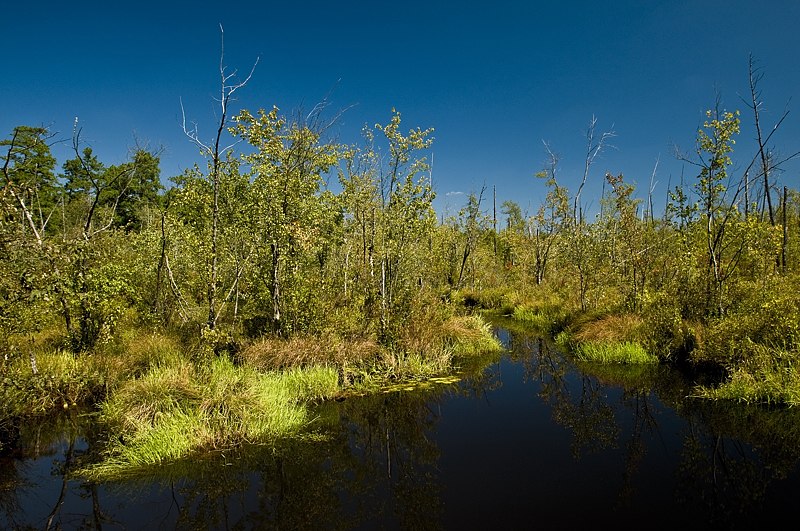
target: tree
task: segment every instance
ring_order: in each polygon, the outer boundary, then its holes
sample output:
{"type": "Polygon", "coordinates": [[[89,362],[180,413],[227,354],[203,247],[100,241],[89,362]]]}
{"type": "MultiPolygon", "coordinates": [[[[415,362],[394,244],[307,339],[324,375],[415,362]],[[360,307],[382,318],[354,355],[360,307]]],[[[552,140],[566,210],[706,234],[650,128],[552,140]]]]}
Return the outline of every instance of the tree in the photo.
{"type": "Polygon", "coordinates": [[[479,237],[484,229],[486,220],[481,211],[481,205],[485,189],[485,185],[477,196],[473,193],[469,194],[467,205],[459,212],[459,217],[461,221],[461,231],[464,236],[463,254],[462,253],[458,279],[456,283],[456,288],[462,287],[466,265],[468,260],[477,247],[479,237]]]}
{"type": "Polygon", "coordinates": [[[736,244],[726,237],[726,229],[735,209],[736,198],[741,190],[741,186],[734,192],[732,201],[726,201],[729,180],[727,168],[732,162],[730,157],[740,126],[739,112],[720,111],[718,104],[714,110],[707,110],[703,128],[698,130],[696,147],[697,159],[695,163],[700,169],[695,188],[699,201],[699,210],[705,223],[705,243],[707,255],[707,303],[715,306],[717,313],[723,313],[723,290],[725,282],[735,269],[744,243],[736,244]],[[725,254],[726,250],[732,250],[730,257],[725,254]]]}
{"type": "Polygon", "coordinates": [[[182,112],[183,118],[183,130],[187,137],[200,148],[201,153],[208,159],[209,173],[207,177],[210,183],[212,200],[211,205],[211,228],[208,236],[210,243],[210,253],[208,262],[209,274],[207,289],[207,295],[208,317],[206,323],[207,329],[212,330],[216,327],[218,308],[218,278],[219,256],[218,242],[219,234],[219,223],[220,181],[224,165],[233,145],[224,146],[222,142],[223,134],[227,130],[230,110],[230,104],[235,93],[249,82],[258,63],[257,58],[250,72],[244,80],[240,81],[236,79],[236,71],[229,73],[224,62],[224,30],[220,24],[220,34],[221,46],[219,66],[220,85],[219,114],[215,135],[210,142],[204,142],[199,135],[198,128],[196,124],[191,128],[187,127],[185,112],[182,112]]]}
{"type": "Polygon", "coordinates": [[[600,137],[596,138],[596,128],[597,118],[593,115],[587,128],[586,137],[587,142],[586,155],[584,161],[584,169],[581,182],[578,188],[574,198],[573,212],[575,224],[583,223],[584,219],[582,206],[580,202],[582,191],[586,183],[590,169],[596,158],[607,146],[607,141],[617,135],[612,131],[608,131],[601,133],[600,137]]]}
{"type": "Polygon", "coordinates": [[[363,128],[365,145],[348,150],[339,177],[344,190],[341,196],[345,227],[344,246],[357,246],[358,261],[350,262],[352,283],[363,298],[363,310],[367,322],[377,318],[379,339],[389,344],[408,315],[415,296],[436,273],[426,266],[433,250],[435,215],[431,206],[435,195],[431,183],[430,167],[421,153],[432,145],[431,129],[413,129],[404,134],[401,130],[401,114],[393,109],[389,124],[363,128]]]}
{"type": "Polygon", "coordinates": [[[55,160],[50,151],[50,142],[54,136],[48,129],[41,127],[17,126],[13,131],[11,139],[0,141],[0,150],[5,151],[2,163],[2,192],[9,195],[21,213],[20,221],[31,230],[35,239],[40,244],[59,200],[59,187],[54,172],[55,160]]]}
{"type": "MultiPolygon", "coordinates": [[[[46,240],[49,223],[56,208],[60,196],[54,172],[55,160],[51,153],[49,143],[54,136],[45,128],[18,126],[13,131],[10,139],[0,141],[3,153],[0,195],[0,344],[11,354],[17,347],[12,337],[26,335],[39,329],[43,320],[40,314],[47,306],[49,294],[47,288],[49,276],[53,271],[48,256],[46,240]]],[[[35,355],[31,350],[30,362],[34,375],[38,372],[35,355]]]]}
{"type": "Polygon", "coordinates": [[[392,318],[408,306],[412,292],[408,288],[421,278],[418,260],[419,256],[414,252],[420,245],[427,242],[435,221],[432,203],[435,196],[428,173],[429,167],[425,158],[417,158],[417,153],[430,148],[434,139],[429,137],[433,129],[411,129],[405,136],[400,130],[401,114],[393,109],[390,121],[387,125],[376,124],[375,129],[381,132],[388,145],[388,159],[380,174],[380,184],[382,213],[381,222],[382,253],[381,258],[381,283],[382,331],[388,332],[392,318]]]}
{"type": "Polygon", "coordinates": [[[501,213],[506,217],[506,226],[500,231],[501,255],[504,264],[508,269],[518,265],[518,256],[523,246],[527,243],[525,240],[525,235],[527,227],[527,222],[518,203],[508,200],[501,203],[501,213]]]}
{"type": "Polygon", "coordinates": [[[536,283],[540,284],[544,282],[553,246],[559,232],[567,228],[571,221],[568,190],[559,184],[557,179],[559,159],[547,143],[543,143],[549,159],[544,169],[536,173],[536,177],[544,180],[548,190],[545,200],[534,217],[530,235],[534,244],[534,262],[533,266],[536,283]]]}
{"type": "MultiPolygon", "coordinates": [[[[254,152],[242,154],[242,160],[250,169],[249,177],[252,183],[252,207],[253,233],[259,238],[256,244],[257,262],[263,268],[262,277],[268,279],[271,298],[271,314],[273,329],[280,334],[292,331],[286,325],[284,316],[288,301],[297,294],[303,280],[302,272],[304,263],[323,236],[319,231],[323,214],[323,207],[319,193],[324,174],[338,162],[338,148],[335,144],[324,142],[318,114],[312,113],[304,123],[297,120],[290,122],[279,116],[277,107],[268,111],[261,109],[256,116],[245,110],[235,117],[235,127],[231,130],[254,148],[254,152]]],[[[302,305],[292,304],[289,312],[290,320],[297,323],[302,305]]]]}

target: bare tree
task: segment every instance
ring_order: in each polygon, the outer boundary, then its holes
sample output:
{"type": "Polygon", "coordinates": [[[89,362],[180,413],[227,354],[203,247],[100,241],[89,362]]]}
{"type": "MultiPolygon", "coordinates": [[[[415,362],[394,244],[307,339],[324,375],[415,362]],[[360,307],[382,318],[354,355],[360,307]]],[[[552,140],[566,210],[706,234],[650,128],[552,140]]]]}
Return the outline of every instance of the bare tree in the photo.
{"type": "Polygon", "coordinates": [[[121,199],[125,194],[130,186],[135,172],[135,165],[128,166],[122,171],[109,176],[107,171],[103,176],[98,175],[90,166],[87,160],[81,153],[81,136],[82,128],[78,127],[79,122],[77,116],[74,121],[72,143],[73,150],[82,173],[92,188],[88,191],[90,204],[83,227],[83,238],[87,241],[99,233],[110,229],[113,224],[115,215],[121,199]],[[108,217],[105,223],[98,227],[94,227],[95,215],[97,214],[103,192],[114,189],[115,193],[112,201],[108,217]]]}
{"type": "MultiPolygon", "coordinates": [[[[748,72],[750,95],[749,101],[742,99],[745,104],[753,111],[754,123],[756,129],[758,146],[757,152],[746,169],[744,176],[746,189],[749,193],[749,178],[750,172],[756,163],[760,163],[759,172],[753,177],[753,181],[761,179],[763,184],[763,200],[771,225],[775,226],[775,218],[771,195],[771,187],[770,180],[783,163],[798,156],[800,152],[796,152],[780,160],[773,151],[769,149],[767,145],[789,114],[788,108],[785,109],[765,139],[762,131],[761,122],[761,112],[763,108],[763,102],[761,98],[761,91],[758,87],[759,82],[763,79],[763,73],[756,65],[756,59],[750,54],[748,64],[748,72]]],[[[745,201],[749,200],[748,193],[745,193],[745,201]]]]}
{"type": "Polygon", "coordinates": [[[224,59],[224,29],[220,23],[220,37],[221,43],[219,67],[220,83],[220,97],[218,101],[220,113],[215,136],[211,142],[205,142],[200,138],[196,122],[189,128],[186,123],[186,116],[181,100],[182,122],[182,127],[185,134],[191,141],[199,147],[204,156],[210,158],[210,177],[213,195],[210,270],[210,277],[208,286],[207,299],[209,310],[207,325],[209,329],[214,329],[217,321],[217,308],[218,252],[217,248],[219,228],[219,186],[222,157],[234,147],[235,143],[223,147],[221,143],[223,133],[228,125],[229,107],[235,93],[249,82],[259,61],[258,57],[246,78],[241,81],[237,81],[237,71],[228,72],[224,59]]]}
{"type": "Polygon", "coordinates": [[[757,132],[758,152],[761,163],[761,174],[763,177],[765,198],[770,221],[770,224],[774,226],[775,223],[770,190],[769,181],[769,176],[770,170],[768,158],[763,140],[760,122],[760,110],[763,102],[760,101],[761,93],[757,86],[759,82],[763,77],[763,73],[758,69],[755,68],[755,62],[751,53],[748,62],[748,75],[751,100],[750,108],[754,111],[754,124],[757,132]]]}
{"type": "Polygon", "coordinates": [[[657,172],[658,166],[660,162],[660,155],[656,160],[650,179],[650,183],[648,193],[648,211],[649,219],[651,223],[654,221],[653,204],[653,193],[657,182],[655,179],[657,172]]]}
{"type": "Polygon", "coordinates": [[[597,122],[597,118],[593,115],[589,123],[586,134],[587,142],[587,148],[582,179],[575,196],[573,209],[574,221],[576,225],[583,222],[583,212],[580,203],[581,194],[587,180],[590,168],[596,158],[603,150],[607,146],[607,142],[617,134],[612,130],[604,132],[597,138],[595,129],[597,122]]]}

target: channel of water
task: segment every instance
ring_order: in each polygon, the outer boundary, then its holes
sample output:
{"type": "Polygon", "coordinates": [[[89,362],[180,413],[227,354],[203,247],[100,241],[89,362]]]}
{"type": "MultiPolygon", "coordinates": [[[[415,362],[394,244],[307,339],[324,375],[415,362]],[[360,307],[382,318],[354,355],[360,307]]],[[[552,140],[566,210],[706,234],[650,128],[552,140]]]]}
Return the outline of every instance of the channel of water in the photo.
{"type": "Polygon", "coordinates": [[[95,436],[89,418],[78,416],[51,419],[40,425],[23,427],[19,450],[0,459],[0,527],[11,529],[489,529],[647,528],[652,529],[750,529],[776,526],[795,519],[800,490],[800,414],[792,409],[769,409],[691,399],[692,379],[671,368],[576,366],[545,341],[532,335],[496,328],[509,353],[456,384],[352,398],[317,407],[319,437],[272,448],[255,447],[215,454],[165,468],[158,476],[120,483],[93,485],[63,478],[63,470],[82,456],[95,436]]]}

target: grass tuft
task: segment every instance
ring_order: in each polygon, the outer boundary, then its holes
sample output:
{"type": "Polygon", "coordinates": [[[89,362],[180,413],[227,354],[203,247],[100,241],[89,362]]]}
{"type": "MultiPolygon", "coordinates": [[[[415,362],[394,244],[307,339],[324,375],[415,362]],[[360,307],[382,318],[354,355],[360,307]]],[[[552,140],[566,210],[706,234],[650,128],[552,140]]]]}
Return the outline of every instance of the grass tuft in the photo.
{"type": "Polygon", "coordinates": [[[581,361],[601,363],[636,364],[641,364],[658,363],[658,357],[648,353],[640,344],[633,342],[615,342],[593,341],[583,341],[576,344],[574,351],[576,358],[581,361]]]}
{"type": "Polygon", "coordinates": [[[729,379],[717,387],[697,387],[695,396],[716,400],[723,399],[752,404],[778,404],[790,406],[800,405],[800,353],[792,351],[770,349],[764,346],[751,343],[748,349],[748,355],[745,362],[735,367],[730,373],[729,379]]]}
{"type": "Polygon", "coordinates": [[[259,444],[295,435],[308,428],[312,421],[307,408],[310,401],[334,397],[339,392],[338,373],[333,367],[323,366],[262,373],[248,366],[237,366],[226,357],[209,359],[204,366],[196,367],[184,359],[173,365],[154,365],[142,376],[126,383],[101,407],[101,419],[107,426],[110,433],[106,460],[81,471],[82,475],[95,479],[116,479],[142,473],[142,469],[173,461],[210,450],[232,448],[247,443],[259,444]]]}

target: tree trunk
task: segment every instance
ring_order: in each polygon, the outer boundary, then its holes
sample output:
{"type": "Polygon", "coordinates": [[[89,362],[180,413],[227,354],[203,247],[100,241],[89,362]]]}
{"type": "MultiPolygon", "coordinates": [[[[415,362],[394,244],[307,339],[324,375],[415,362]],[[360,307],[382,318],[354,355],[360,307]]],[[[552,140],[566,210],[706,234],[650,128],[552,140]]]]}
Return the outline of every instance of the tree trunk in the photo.
{"type": "Polygon", "coordinates": [[[271,245],[272,257],[272,293],[273,315],[273,324],[275,332],[279,334],[281,333],[281,312],[280,308],[281,294],[280,278],[279,271],[280,252],[277,243],[273,242],[271,245]]]}

